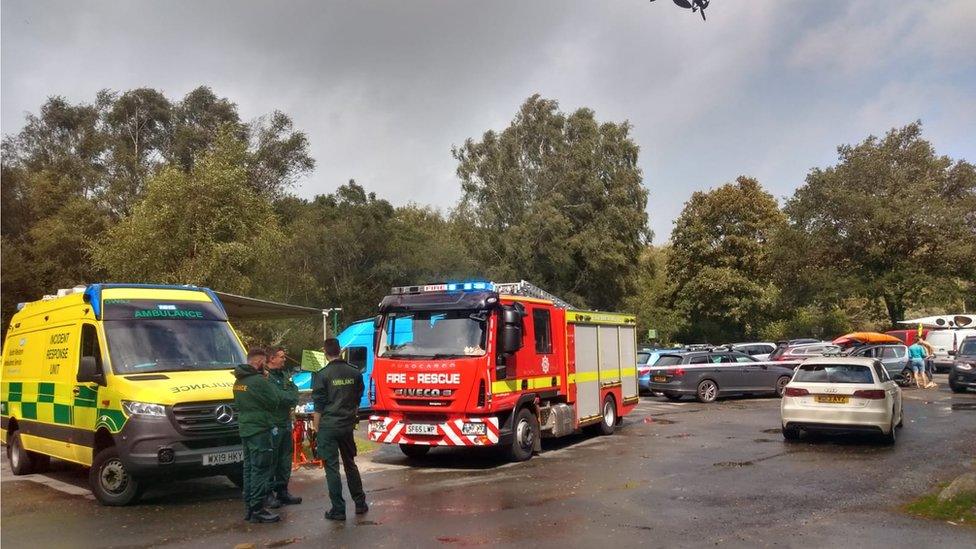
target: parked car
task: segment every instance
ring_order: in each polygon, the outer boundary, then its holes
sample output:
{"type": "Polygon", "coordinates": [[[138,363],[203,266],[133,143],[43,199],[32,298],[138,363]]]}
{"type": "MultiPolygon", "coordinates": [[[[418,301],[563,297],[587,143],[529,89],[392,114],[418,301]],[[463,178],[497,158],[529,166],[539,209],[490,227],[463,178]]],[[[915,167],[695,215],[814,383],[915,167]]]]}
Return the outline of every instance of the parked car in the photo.
{"type": "Polygon", "coordinates": [[[781,405],[781,418],[782,434],[786,440],[797,440],[803,431],[835,433],[869,433],[881,435],[890,445],[896,441],[897,429],[903,425],[903,406],[901,389],[888,375],[887,371],[879,360],[865,357],[825,357],[810,359],[801,364],[785,389],[781,405]]]}
{"type": "Polygon", "coordinates": [[[750,343],[739,343],[731,345],[731,349],[737,351],[747,354],[760,361],[766,361],[772,353],[776,350],[777,346],[775,343],[765,342],[752,342],[750,343]]]}
{"type": "MultiPolygon", "coordinates": [[[[883,333],[893,336],[901,340],[906,345],[912,345],[918,338],[918,330],[917,329],[908,329],[890,330],[883,333]]],[[[929,329],[922,329],[922,339],[924,339],[931,330],[929,329]]]]}
{"type": "Polygon", "coordinates": [[[956,393],[960,393],[970,389],[976,389],[976,337],[967,337],[962,342],[957,349],[953,366],[949,374],[948,382],[951,390],[956,393]]]}
{"type": "Polygon", "coordinates": [[[638,351],[637,356],[637,366],[638,384],[639,392],[644,393],[650,393],[650,374],[651,368],[655,363],[663,350],[659,349],[650,349],[646,348],[638,351]]]}
{"type": "Polygon", "coordinates": [[[942,372],[952,370],[954,362],[953,355],[956,351],[960,343],[966,338],[976,336],[976,329],[946,329],[944,330],[932,330],[925,339],[934,349],[934,356],[930,357],[933,368],[935,372],[942,372]]]}
{"type": "Polygon", "coordinates": [[[879,344],[877,345],[869,345],[852,348],[847,351],[847,356],[874,358],[880,360],[891,378],[897,382],[900,379],[906,379],[911,380],[912,378],[907,346],[899,344],[879,344]]]}
{"type": "Polygon", "coordinates": [[[702,402],[713,402],[720,396],[739,394],[780,394],[792,375],[795,364],[758,361],[749,355],[736,351],[698,351],[682,353],[662,352],[651,371],[650,390],[663,393],[670,400],[677,401],[686,395],[695,397],[702,402]]]}
{"type": "Polygon", "coordinates": [[[774,361],[792,361],[803,360],[815,356],[822,356],[830,354],[837,354],[841,352],[841,348],[828,342],[818,342],[814,343],[805,343],[792,345],[780,346],[769,356],[769,360],[774,361]]]}

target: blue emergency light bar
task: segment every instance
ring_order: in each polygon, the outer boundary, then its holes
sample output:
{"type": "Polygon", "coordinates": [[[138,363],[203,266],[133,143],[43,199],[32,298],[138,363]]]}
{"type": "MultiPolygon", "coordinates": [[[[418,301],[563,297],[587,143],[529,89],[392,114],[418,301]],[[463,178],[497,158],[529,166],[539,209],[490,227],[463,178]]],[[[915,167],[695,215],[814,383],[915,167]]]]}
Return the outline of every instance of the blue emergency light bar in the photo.
{"type": "Polygon", "coordinates": [[[478,281],[476,282],[448,283],[411,286],[395,287],[390,290],[393,295],[428,293],[437,292],[470,291],[491,291],[496,288],[493,282],[478,281]]]}

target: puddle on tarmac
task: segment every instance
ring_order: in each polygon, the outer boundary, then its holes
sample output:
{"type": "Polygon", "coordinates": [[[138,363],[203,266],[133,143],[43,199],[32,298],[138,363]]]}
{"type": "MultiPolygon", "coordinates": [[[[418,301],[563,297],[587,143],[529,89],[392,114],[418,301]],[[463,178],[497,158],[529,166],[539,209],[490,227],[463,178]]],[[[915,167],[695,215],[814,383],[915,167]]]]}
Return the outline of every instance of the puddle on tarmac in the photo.
{"type": "Polygon", "coordinates": [[[674,435],[670,435],[664,438],[670,439],[687,438],[693,436],[692,434],[688,433],[682,433],[674,435]]]}
{"type": "Polygon", "coordinates": [[[651,424],[670,425],[676,423],[675,421],[664,419],[660,419],[652,417],[646,417],[641,421],[646,424],[651,424]]]}
{"type": "Polygon", "coordinates": [[[976,411],[976,402],[969,402],[965,403],[955,403],[950,406],[953,411],[964,411],[962,410],[971,411],[976,411]]]}
{"type": "Polygon", "coordinates": [[[358,526],[365,526],[380,525],[381,523],[369,520],[362,520],[355,523],[358,526]]]}
{"type": "Polygon", "coordinates": [[[722,462],[714,463],[713,466],[720,467],[724,467],[735,468],[754,465],[753,461],[745,461],[739,462],[731,461],[722,462]]]}
{"type": "Polygon", "coordinates": [[[759,443],[764,443],[777,442],[776,440],[763,438],[754,439],[754,442],[759,443]]]}
{"type": "Polygon", "coordinates": [[[280,540],[273,541],[266,544],[265,547],[282,547],[296,543],[304,539],[304,537],[297,537],[293,538],[288,538],[280,540]]]}

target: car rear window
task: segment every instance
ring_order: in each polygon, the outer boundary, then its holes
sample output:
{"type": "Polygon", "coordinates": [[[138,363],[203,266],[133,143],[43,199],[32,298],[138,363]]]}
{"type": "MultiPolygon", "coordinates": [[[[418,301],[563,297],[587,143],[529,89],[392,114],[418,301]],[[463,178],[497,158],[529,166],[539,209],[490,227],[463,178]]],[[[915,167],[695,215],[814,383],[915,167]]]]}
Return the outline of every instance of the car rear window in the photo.
{"type": "Polygon", "coordinates": [[[793,380],[797,382],[828,383],[875,383],[869,367],[861,365],[833,364],[802,364],[797,371],[793,380]]]}
{"type": "Polygon", "coordinates": [[[661,355],[656,362],[654,366],[664,366],[677,365],[681,363],[681,355],[661,355]]]}

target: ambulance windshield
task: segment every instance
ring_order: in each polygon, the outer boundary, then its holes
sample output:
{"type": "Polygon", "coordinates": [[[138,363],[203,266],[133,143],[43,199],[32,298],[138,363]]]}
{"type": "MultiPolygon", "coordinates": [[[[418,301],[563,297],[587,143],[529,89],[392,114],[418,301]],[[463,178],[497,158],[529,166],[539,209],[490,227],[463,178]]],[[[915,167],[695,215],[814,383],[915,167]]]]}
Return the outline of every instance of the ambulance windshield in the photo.
{"type": "Polygon", "coordinates": [[[243,351],[227,322],[219,320],[188,320],[179,318],[141,319],[127,320],[109,320],[104,323],[109,354],[115,374],[227,369],[232,368],[246,360],[243,351]]]}
{"type": "Polygon", "coordinates": [[[424,311],[392,312],[385,315],[377,356],[389,358],[430,359],[484,356],[486,352],[486,342],[488,311],[482,310],[454,310],[450,311],[424,311]]]}

